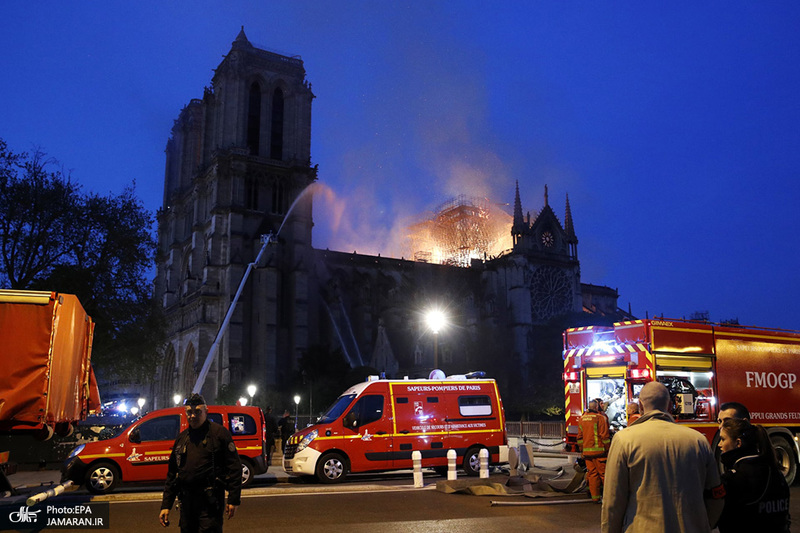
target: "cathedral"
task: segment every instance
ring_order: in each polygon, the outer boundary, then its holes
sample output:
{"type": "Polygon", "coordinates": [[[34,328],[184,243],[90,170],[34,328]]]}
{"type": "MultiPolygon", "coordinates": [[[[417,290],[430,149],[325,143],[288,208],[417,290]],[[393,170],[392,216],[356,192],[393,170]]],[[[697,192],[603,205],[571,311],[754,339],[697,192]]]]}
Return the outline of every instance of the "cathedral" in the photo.
{"type": "Polygon", "coordinates": [[[311,163],[311,109],[314,96],[301,59],[253,47],[242,28],[200,99],[193,99],[179,113],[167,144],[163,205],[158,214],[158,248],[155,290],[168,322],[168,342],[154,390],[155,408],[171,405],[173,394],[185,395],[193,389],[224,320],[229,318],[202,386],[204,397],[213,401],[223,386],[236,387],[254,383],[262,390],[284,391],[300,370],[299,363],[305,354],[320,347],[338,351],[351,368],[369,367],[390,377],[420,377],[439,367],[449,374],[479,369],[493,374],[512,367],[525,377],[541,358],[561,355],[535,353],[534,342],[539,328],[555,317],[584,312],[613,318],[626,316],[617,306],[617,290],[581,283],[578,242],[567,196],[562,221],[553,209],[545,186],[542,208],[533,216],[524,214],[517,185],[510,231],[513,248],[500,254],[471,260],[467,267],[312,248],[312,208],[318,168],[311,163]],[[427,309],[440,308],[447,316],[448,326],[435,334],[423,319],[427,309]],[[229,317],[227,312],[236,297],[238,301],[229,317]]]}

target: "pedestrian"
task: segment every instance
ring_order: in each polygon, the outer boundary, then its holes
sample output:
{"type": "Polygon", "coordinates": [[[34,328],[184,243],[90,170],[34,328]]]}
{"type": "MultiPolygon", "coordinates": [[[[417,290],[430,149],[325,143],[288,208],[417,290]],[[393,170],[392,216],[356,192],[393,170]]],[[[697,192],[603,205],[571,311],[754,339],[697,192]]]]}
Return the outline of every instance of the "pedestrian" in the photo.
{"type": "Polygon", "coordinates": [[[640,408],[638,401],[632,401],[627,404],[626,408],[626,412],[628,419],[628,427],[641,417],[640,408]]]}
{"type": "Polygon", "coordinates": [[[279,430],[277,422],[272,412],[272,406],[267,406],[265,414],[265,418],[266,440],[268,449],[267,452],[267,461],[268,467],[271,463],[271,459],[276,447],[276,440],[279,436],[279,430]]]}
{"type": "Polygon", "coordinates": [[[207,404],[201,395],[194,393],[185,400],[184,405],[189,427],[178,435],[169,458],[168,472],[164,490],[159,518],[162,526],[168,527],[170,510],[177,496],[180,513],[179,525],[182,533],[205,531],[222,532],[223,517],[233,518],[240,501],[242,477],[242,465],[230,432],[226,428],[207,419],[207,404]],[[227,506],[225,502],[225,492],[227,488],[228,494],[227,506]]]}
{"type": "Polygon", "coordinates": [[[721,458],[726,470],[721,477],[726,492],[724,509],[718,524],[720,533],[726,533],[743,531],[776,532],[789,532],[789,488],[779,468],[769,436],[763,426],[751,424],[748,420],[731,418],[724,421],[721,426],[719,447],[722,452],[721,458]]]}
{"type": "Polygon", "coordinates": [[[649,382],[640,390],[639,399],[644,414],[635,424],[617,433],[610,447],[606,471],[601,526],[603,533],[679,532],[708,533],[716,522],[723,507],[724,490],[710,445],[702,434],[688,427],[677,424],[668,412],[671,401],[667,388],[659,382],[649,382]]]}
{"type": "Polygon", "coordinates": [[[721,428],[724,421],[732,418],[737,419],[750,420],[750,413],[746,406],[738,402],[725,402],[720,405],[720,409],[717,421],[721,428]]]}
{"type": "Polygon", "coordinates": [[[285,452],[286,446],[288,440],[295,431],[295,425],[288,410],[286,410],[282,418],[278,422],[278,426],[280,429],[280,433],[282,444],[282,452],[285,452]]]}
{"type": "Polygon", "coordinates": [[[588,409],[580,418],[578,426],[578,441],[587,470],[586,476],[592,500],[596,503],[601,503],[605,472],[607,454],[610,442],[610,434],[608,420],[606,416],[598,411],[599,406],[597,400],[591,400],[588,405],[588,409]]]}

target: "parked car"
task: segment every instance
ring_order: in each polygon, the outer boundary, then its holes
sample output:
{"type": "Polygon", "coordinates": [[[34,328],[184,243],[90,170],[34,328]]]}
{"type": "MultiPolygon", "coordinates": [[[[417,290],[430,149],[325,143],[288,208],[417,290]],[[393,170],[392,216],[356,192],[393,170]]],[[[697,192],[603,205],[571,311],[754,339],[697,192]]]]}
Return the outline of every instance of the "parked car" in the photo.
{"type": "MultiPolygon", "coordinates": [[[[96,494],[110,493],[121,483],[163,483],[167,477],[168,462],[175,440],[180,432],[189,426],[183,407],[173,407],[150,412],[110,439],[82,443],[73,450],[62,466],[62,476],[78,485],[84,484],[89,491],[96,494]]],[[[208,407],[208,419],[226,427],[231,433],[242,463],[243,487],[249,486],[254,476],[266,472],[268,467],[265,418],[260,408],[253,406],[212,406],[208,407]]]]}

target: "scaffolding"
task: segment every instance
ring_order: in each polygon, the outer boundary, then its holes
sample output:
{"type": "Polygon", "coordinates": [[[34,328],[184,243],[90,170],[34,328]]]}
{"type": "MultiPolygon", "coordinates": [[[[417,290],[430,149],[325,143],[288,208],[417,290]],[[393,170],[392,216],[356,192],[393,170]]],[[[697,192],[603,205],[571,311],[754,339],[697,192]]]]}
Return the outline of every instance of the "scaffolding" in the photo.
{"type": "Polygon", "coordinates": [[[418,261],[469,267],[473,259],[483,259],[496,256],[512,246],[511,233],[512,217],[497,204],[493,203],[486,198],[471,197],[464,195],[460,195],[438,206],[432,216],[422,222],[412,225],[409,230],[414,259],[418,261]]]}

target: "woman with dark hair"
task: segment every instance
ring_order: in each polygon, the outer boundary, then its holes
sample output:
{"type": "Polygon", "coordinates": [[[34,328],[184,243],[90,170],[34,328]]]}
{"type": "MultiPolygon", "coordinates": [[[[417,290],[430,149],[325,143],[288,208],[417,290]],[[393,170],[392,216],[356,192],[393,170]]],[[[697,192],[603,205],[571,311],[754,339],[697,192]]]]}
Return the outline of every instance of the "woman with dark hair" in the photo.
{"type": "Polygon", "coordinates": [[[719,531],[723,533],[745,531],[774,532],[788,532],[790,523],[789,510],[789,488],[779,468],[768,434],[762,426],[752,424],[747,420],[730,418],[721,424],[719,446],[722,452],[721,459],[726,471],[721,475],[726,493],[724,510],[718,524],[719,531]]]}

